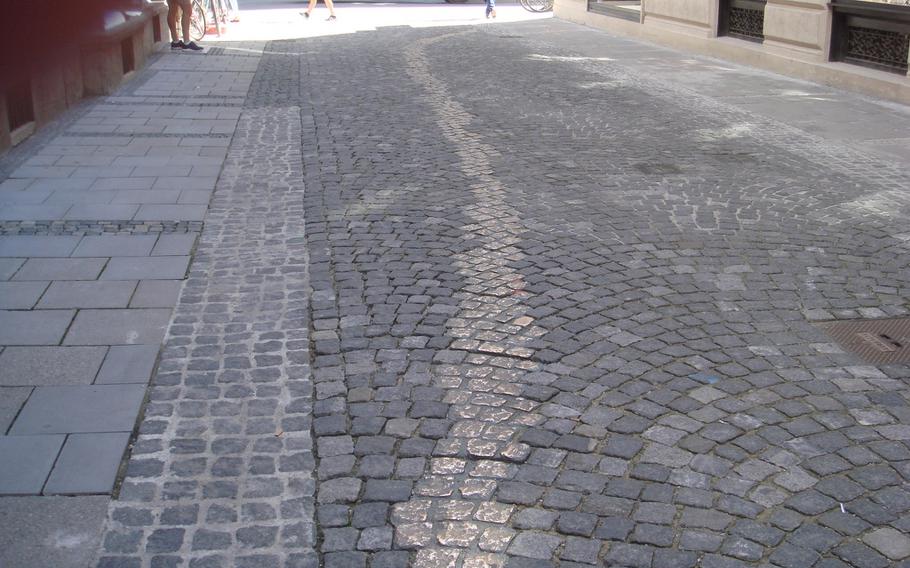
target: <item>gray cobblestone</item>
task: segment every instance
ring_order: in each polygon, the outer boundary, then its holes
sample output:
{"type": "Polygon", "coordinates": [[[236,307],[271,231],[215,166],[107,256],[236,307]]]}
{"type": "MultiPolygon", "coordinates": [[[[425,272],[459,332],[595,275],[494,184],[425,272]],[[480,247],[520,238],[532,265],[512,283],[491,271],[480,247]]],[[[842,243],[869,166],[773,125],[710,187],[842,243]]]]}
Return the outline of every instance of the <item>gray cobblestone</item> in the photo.
{"type": "MultiPolygon", "coordinates": [[[[625,566],[629,567],[879,565],[905,560],[897,533],[910,503],[902,487],[908,478],[906,367],[872,368],[834,346],[812,321],[907,315],[902,286],[906,267],[906,199],[898,191],[908,180],[905,170],[744,110],[728,99],[708,97],[622,62],[623,52],[637,44],[550,21],[484,29],[399,29],[273,43],[265,53],[238,126],[166,346],[119,505],[136,509],[110,519],[104,555],[124,561],[149,555],[205,557],[191,550],[197,541],[249,564],[321,561],[324,566],[625,566]],[[286,499],[295,499],[299,533],[285,530],[286,499]],[[192,503],[196,510],[158,512],[192,503]],[[505,28],[523,37],[498,37],[505,28]]],[[[670,66],[707,69],[688,56],[654,47],[670,66]]]]}
{"type": "MultiPolygon", "coordinates": [[[[299,122],[295,109],[260,113],[248,108],[240,122],[215,194],[151,389],[151,401],[135,448],[150,448],[144,455],[134,452],[127,479],[146,480],[140,485],[121,487],[120,498],[138,513],[149,512],[156,521],[143,527],[142,548],[133,551],[113,543],[124,517],[111,514],[103,554],[118,561],[143,566],[185,565],[190,557],[194,566],[222,565],[228,556],[236,566],[312,566],[315,540],[310,426],[306,297],[288,295],[288,290],[306,282],[306,257],[300,201],[289,192],[291,180],[300,177],[299,122]],[[211,271],[219,271],[220,278],[206,278],[211,271]],[[247,211],[239,223],[235,210],[247,211]],[[254,209],[258,202],[272,211],[254,209]]],[[[174,233],[199,228],[199,224],[82,225],[72,222],[46,228],[49,232],[82,234],[156,232],[174,233]]]]}

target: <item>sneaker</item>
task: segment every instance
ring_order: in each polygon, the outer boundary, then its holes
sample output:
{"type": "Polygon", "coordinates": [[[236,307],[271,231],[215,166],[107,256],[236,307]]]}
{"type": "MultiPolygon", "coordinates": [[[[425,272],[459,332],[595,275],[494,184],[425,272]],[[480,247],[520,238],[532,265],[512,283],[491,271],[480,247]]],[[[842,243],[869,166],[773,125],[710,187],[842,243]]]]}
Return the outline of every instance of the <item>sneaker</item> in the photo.
{"type": "Polygon", "coordinates": [[[193,41],[189,42],[191,43],[185,44],[184,49],[186,49],[194,51],[200,51],[204,49],[203,47],[199,46],[193,41]]]}
{"type": "Polygon", "coordinates": [[[182,40],[178,40],[176,41],[172,41],[170,45],[171,49],[183,49],[186,47],[182,40]]]}

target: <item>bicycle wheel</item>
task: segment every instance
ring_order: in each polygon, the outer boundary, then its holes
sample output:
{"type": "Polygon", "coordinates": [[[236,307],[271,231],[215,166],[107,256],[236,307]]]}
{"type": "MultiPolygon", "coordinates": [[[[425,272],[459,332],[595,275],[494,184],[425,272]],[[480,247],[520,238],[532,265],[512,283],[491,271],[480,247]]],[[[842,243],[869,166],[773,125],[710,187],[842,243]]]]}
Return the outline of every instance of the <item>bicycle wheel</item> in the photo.
{"type": "Polygon", "coordinates": [[[201,41],[205,35],[207,29],[207,25],[205,12],[199,0],[194,0],[192,3],[192,9],[190,31],[190,36],[193,41],[201,41]]]}
{"type": "Polygon", "coordinates": [[[521,0],[521,4],[526,9],[532,12],[545,12],[553,9],[553,0],[521,0]]]}

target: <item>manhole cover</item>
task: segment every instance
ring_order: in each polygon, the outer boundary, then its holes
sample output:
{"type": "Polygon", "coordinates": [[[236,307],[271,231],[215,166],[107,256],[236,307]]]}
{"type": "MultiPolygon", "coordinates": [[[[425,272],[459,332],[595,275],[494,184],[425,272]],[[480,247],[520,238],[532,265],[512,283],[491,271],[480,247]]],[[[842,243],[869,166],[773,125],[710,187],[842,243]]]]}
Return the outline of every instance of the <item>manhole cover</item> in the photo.
{"type": "Polygon", "coordinates": [[[838,343],[847,350],[857,355],[869,363],[880,364],[910,363],[910,318],[859,320],[823,323],[817,324],[838,343]]]}
{"type": "Polygon", "coordinates": [[[641,172],[647,175],[666,175],[681,174],[682,170],[677,166],[673,164],[661,163],[640,163],[633,166],[641,172]]]}

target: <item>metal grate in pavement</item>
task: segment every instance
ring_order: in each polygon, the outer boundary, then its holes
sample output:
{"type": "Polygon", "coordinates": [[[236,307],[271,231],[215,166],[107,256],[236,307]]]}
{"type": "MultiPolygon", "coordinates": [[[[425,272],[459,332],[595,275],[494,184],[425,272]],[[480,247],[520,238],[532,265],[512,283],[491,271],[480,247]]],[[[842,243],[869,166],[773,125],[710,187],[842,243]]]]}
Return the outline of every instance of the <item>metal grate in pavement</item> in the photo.
{"type": "Polygon", "coordinates": [[[263,55],[263,51],[248,48],[224,47],[215,47],[207,46],[204,51],[204,55],[219,56],[246,57],[259,57],[263,55]]]}
{"type": "Polygon", "coordinates": [[[817,324],[845,349],[857,355],[869,363],[878,364],[910,363],[910,317],[898,318],[843,321],[817,324]]]}

